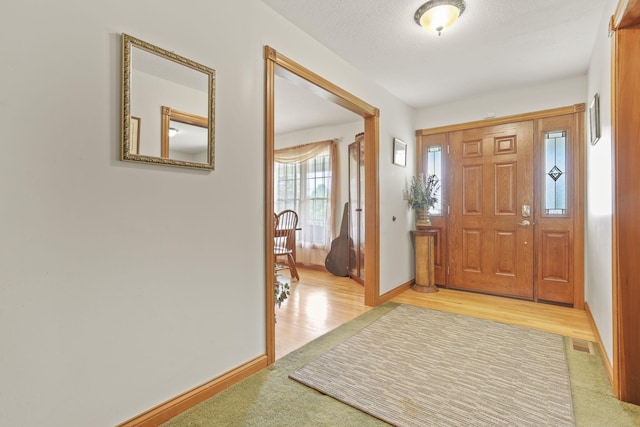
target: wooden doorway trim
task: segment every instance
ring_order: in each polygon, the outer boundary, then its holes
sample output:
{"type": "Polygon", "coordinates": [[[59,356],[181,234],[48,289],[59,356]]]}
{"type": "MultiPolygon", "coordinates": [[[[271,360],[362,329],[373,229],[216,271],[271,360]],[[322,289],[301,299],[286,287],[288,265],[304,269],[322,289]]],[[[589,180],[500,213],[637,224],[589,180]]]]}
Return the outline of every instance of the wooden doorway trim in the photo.
{"type": "Polygon", "coordinates": [[[314,93],[363,117],[365,133],[365,243],[365,269],[365,306],[375,306],[381,303],[379,287],[379,195],[378,172],[379,130],[379,110],[278,52],[269,46],[265,46],[264,53],[266,63],[265,100],[265,229],[265,277],[266,299],[266,345],[267,363],[272,364],[275,360],[275,322],[274,295],[273,216],[274,206],[273,195],[274,153],[275,79],[276,75],[286,79],[314,93]]]}
{"type": "Polygon", "coordinates": [[[637,213],[640,208],[640,199],[636,188],[640,173],[637,164],[640,153],[637,142],[640,135],[637,113],[639,105],[640,81],[638,74],[640,67],[640,58],[637,53],[640,49],[640,0],[621,0],[610,22],[610,32],[612,36],[612,79],[611,110],[613,169],[612,261],[613,369],[613,390],[616,397],[625,402],[640,404],[640,344],[638,340],[640,289],[637,280],[640,273],[637,240],[640,233],[637,224],[637,213]]]}
{"type": "MultiPolygon", "coordinates": [[[[420,138],[424,136],[478,128],[492,126],[530,120],[552,117],[568,114],[581,113],[585,113],[585,103],[580,103],[569,106],[537,111],[477,121],[468,122],[425,129],[416,130],[416,137],[420,138]]],[[[417,161],[421,161],[420,157],[418,157],[417,161]]]]}

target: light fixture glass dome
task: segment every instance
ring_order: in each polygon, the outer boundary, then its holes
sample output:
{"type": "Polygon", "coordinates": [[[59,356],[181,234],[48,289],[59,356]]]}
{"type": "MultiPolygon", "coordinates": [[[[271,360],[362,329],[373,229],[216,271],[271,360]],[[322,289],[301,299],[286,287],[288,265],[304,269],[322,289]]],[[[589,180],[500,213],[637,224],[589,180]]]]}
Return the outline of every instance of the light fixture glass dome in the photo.
{"type": "Polygon", "coordinates": [[[466,6],[464,0],[431,0],[420,7],[416,12],[414,16],[415,21],[421,26],[429,31],[436,32],[441,35],[442,31],[448,29],[456,22],[458,18],[464,11],[466,6]]]}

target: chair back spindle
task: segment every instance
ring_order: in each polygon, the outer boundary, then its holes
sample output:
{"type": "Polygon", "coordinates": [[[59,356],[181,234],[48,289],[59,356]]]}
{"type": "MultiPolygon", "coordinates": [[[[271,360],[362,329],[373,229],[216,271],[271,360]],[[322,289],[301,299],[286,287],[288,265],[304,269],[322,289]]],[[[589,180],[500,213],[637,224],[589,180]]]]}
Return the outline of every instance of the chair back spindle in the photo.
{"type": "Polygon", "coordinates": [[[276,271],[284,269],[289,269],[293,278],[299,279],[296,266],[295,255],[295,236],[298,220],[298,216],[296,212],[292,210],[285,210],[274,216],[275,237],[274,242],[274,254],[276,258],[276,271]],[[287,265],[277,264],[278,258],[287,256],[287,265]]]}

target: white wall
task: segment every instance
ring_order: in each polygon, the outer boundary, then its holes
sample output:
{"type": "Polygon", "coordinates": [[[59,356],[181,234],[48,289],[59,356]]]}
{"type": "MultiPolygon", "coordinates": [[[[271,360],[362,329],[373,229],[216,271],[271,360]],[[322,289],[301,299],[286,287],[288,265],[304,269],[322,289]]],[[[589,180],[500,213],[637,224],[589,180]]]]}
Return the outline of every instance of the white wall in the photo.
{"type": "Polygon", "coordinates": [[[497,117],[501,117],[567,106],[585,102],[585,95],[587,80],[586,75],[548,82],[541,84],[500,92],[494,91],[485,95],[420,110],[416,114],[416,129],[426,129],[441,126],[476,121],[485,119],[485,114],[492,113],[497,117]]]}
{"type": "Polygon", "coordinates": [[[615,11],[618,0],[608,0],[600,23],[590,64],[588,77],[587,108],[595,92],[600,95],[601,138],[594,147],[587,143],[586,155],[587,159],[587,189],[585,251],[585,298],[592,313],[610,362],[613,361],[612,258],[612,205],[613,201],[612,160],[611,95],[611,40],[608,36],[608,26],[610,17],[615,11]]]}
{"type": "Polygon", "coordinates": [[[381,111],[381,127],[379,144],[379,161],[380,225],[380,293],[383,294],[392,290],[400,284],[405,283],[415,278],[414,255],[414,248],[411,242],[410,230],[414,229],[414,212],[408,208],[407,200],[403,200],[403,192],[407,182],[415,172],[416,168],[415,131],[415,117],[411,116],[402,108],[381,111]],[[398,138],[407,143],[407,152],[406,167],[396,166],[393,162],[393,138],[398,138]]]}
{"type": "Polygon", "coordinates": [[[381,110],[381,289],[386,291],[411,277],[406,260],[410,255],[406,217],[392,224],[390,217],[406,211],[399,193],[408,170],[391,166],[391,137],[413,140],[413,111],[258,1],[191,3],[187,14],[176,13],[176,3],[163,0],[85,2],[62,0],[55,2],[15,2],[2,6],[3,23],[0,27],[0,113],[3,153],[0,157],[0,327],[0,425],[41,426],[112,426],[265,353],[265,329],[263,245],[264,191],[264,68],[263,47],[266,43],[381,110]],[[120,118],[120,35],[122,31],[216,69],[216,171],[210,172],[119,162],[120,118]]]}

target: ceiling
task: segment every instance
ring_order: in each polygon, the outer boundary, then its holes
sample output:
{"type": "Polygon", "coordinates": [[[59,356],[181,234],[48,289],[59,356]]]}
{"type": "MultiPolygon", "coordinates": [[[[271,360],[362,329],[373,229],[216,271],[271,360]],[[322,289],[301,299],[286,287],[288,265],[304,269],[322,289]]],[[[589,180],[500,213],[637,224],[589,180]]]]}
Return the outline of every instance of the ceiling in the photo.
{"type": "Polygon", "coordinates": [[[364,120],[360,116],[305,89],[283,78],[276,75],[275,82],[275,99],[274,130],[276,135],[322,126],[337,125],[364,120]]]}
{"type": "Polygon", "coordinates": [[[439,37],[422,29],[413,20],[414,13],[423,4],[424,0],[261,0],[267,5],[368,76],[378,84],[414,108],[423,108],[502,90],[538,84],[563,78],[586,74],[597,30],[607,0],[466,0],[466,9],[456,24],[439,37]]]}

